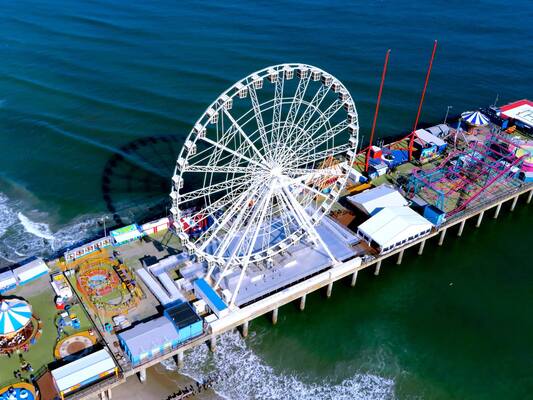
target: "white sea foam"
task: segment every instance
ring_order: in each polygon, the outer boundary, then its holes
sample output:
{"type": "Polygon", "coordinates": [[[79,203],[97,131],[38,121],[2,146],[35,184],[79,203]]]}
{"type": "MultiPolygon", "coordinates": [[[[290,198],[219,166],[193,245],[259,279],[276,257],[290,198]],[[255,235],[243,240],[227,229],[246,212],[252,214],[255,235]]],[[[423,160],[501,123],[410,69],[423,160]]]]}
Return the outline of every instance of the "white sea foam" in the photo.
{"type": "Polygon", "coordinates": [[[8,203],[8,198],[4,194],[0,193],[0,239],[4,235],[8,228],[14,223],[16,219],[14,215],[13,211],[8,203]]]}
{"type": "Polygon", "coordinates": [[[49,240],[54,240],[54,236],[50,229],[49,225],[45,223],[34,222],[27,217],[21,212],[18,212],[17,215],[18,218],[21,223],[26,231],[27,232],[38,237],[43,238],[49,240]]]}
{"type": "MultiPolygon", "coordinates": [[[[49,223],[43,222],[36,222],[28,217],[26,211],[20,211],[24,208],[21,202],[12,200],[0,192],[0,257],[10,262],[16,262],[33,255],[46,256],[59,249],[89,237],[97,228],[97,217],[85,217],[52,233],[49,223]]],[[[35,212],[41,219],[46,220],[47,214],[40,212],[35,212]]]]}
{"type": "MultiPolygon", "coordinates": [[[[200,382],[210,376],[227,376],[216,380],[213,389],[222,397],[234,400],[261,399],[294,399],[355,400],[394,399],[394,380],[363,373],[356,373],[351,377],[338,383],[329,379],[316,383],[303,382],[297,375],[278,373],[261,359],[237,332],[228,332],[218,338],[217,351],[213,354],[204,346],[197,347],[185,354],[185,366],[181,372],[200,382]]],[[[171,369],[170,363],[166,368],[171,369]]]]}

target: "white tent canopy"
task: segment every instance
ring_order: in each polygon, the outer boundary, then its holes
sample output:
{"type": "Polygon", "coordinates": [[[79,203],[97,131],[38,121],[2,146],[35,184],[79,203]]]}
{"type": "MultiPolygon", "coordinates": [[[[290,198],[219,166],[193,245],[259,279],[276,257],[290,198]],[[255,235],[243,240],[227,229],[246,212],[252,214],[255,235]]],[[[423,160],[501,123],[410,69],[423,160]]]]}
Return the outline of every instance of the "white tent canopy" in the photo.
{"type": "Polygon", "coordinates": [[[394,188],[386,185],[382,185],[365,191],[356,195],[347,197],[347,200],[352,204],[366,213],[371,215],[383,208],[388,207],[398,207],[407,206],[408,204],[407,200],[394,188]]]}
{"type": "Polygon", "coordinates": [[[25,301],[17,299],[5,299],[0,302],[0,335],[10,335],[15,333],[26,326],[30,321],[32,314],[30,305],[25,301]]]}
{"type": "Polygon", "coordinates": [[[478,111],[469,111],[462,114],[461,117],[464,121],[471,125],[476,126],[484,126],[488,124],[489,120],[485,115],[478,111]]]}
{"type": "Polygon", "coordinates": [[[430,232],[433,225],[427,220],[409,207],[389,207],[380,211],[358,227],[358,234],[369,243],[373,242],[379,246],[381,253],[389,251],[406,243],[412,241],[425,234],[430,232]]]}

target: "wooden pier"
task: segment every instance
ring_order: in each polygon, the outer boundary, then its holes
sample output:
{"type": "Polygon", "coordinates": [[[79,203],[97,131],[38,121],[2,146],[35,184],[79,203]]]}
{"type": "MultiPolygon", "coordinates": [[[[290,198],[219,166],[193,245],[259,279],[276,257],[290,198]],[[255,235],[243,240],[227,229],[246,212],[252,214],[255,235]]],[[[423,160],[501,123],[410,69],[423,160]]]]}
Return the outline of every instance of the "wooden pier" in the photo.
{"type": "Polygon", "coordinates": [[[382,261],[396,256],[396,264],[401,265],[406,250],[413,247],[418,246],[417,254],[422,256],[426,242],[434,237],[438,237],[438,246],[444,245],[447,231],[458,225],[457,237],[461,236],[467,221],[475,217],[475,227],[481,226],[484,217],[491,209],[495,209],[493,217],[497,219],[504,203],[511,201],[510,212],[515,209],[520,196],[527,194],[526,204],[530,204],[533,197],[533,184],[528,184],[495,199],[488,204],[484,204],[467,210],[455,216],[427,235],[383,255],[371,256],[364,262],[362,258],[357,257],[335,266],[323,272],[266,297],[245,307],[234,310],[226,316],[211,323],[204,334],[188,342],[176,349],[170,350],[158,357],[150,360],[143,364],[123,371],[119,376],[88,387],[68,397],[70,399],[86,399],[93,398],[97,393],[101,400],[111,400],[112,396],[111,389],[125,382],[127,378],[137,374],[142,383],[146,381],[146,369],[172,357],[180,368],[183,364],[183,356],[184,352],[198,346],[207,344],[212,351],[216,351],[217,336],[235,328],[239,328],[243,337],[247,336],[250,322],[255,319],[271,312],[273,325],[277,323],[279,314],[279,308],[294,301],[298,301],[300,310],[305,310],[306,298],[307,294],[326,288],[326,296],[330,297],[333,292],[334,283],[346,277],[351,276],[351,287],[356,285],[358,272],[367,268],[374,267],[374,275],[378,276],[381,271],[382,261]]]}

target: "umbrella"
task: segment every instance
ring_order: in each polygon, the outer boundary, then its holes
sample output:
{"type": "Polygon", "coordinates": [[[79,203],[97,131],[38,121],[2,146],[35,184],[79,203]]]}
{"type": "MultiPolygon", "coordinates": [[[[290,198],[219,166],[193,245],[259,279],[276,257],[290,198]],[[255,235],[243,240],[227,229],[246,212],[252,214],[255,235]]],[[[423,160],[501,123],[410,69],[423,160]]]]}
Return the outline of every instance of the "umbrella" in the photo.
{"type": "Polygon", "coordinates": [[[461,118],[469,124],[475,126],[484,126],[488,124],[489,120],[485,115],[478,111],[469,111],[469,112],[462,113],[461,118]]]}
{"type": "Polygon", "coordinates": [[[9,335],[15,333],[26,326],[32,317],[32,313],[30,305],[25,301],[17,299],[5,299],[0,301],[0,335],[9,335]]]}

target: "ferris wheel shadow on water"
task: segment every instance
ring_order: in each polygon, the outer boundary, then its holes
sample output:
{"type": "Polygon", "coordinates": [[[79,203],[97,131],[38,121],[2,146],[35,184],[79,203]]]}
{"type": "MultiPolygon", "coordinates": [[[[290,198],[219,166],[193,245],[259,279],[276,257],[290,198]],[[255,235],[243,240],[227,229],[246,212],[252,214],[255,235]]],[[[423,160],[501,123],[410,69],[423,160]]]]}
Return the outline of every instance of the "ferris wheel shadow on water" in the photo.
{"type": "Polygon", "coordinates": [[[174,135],[163,135],[138,138],[123,145],[108,159],[102,172],[101,183],[102,196],[106,207],[116,225],[121,226],[135,222],[140,223],[154,218],[167,216],[170,205],[169,197],[171,181],[175,165],[183,140],[182,136],[174,135]]]}

